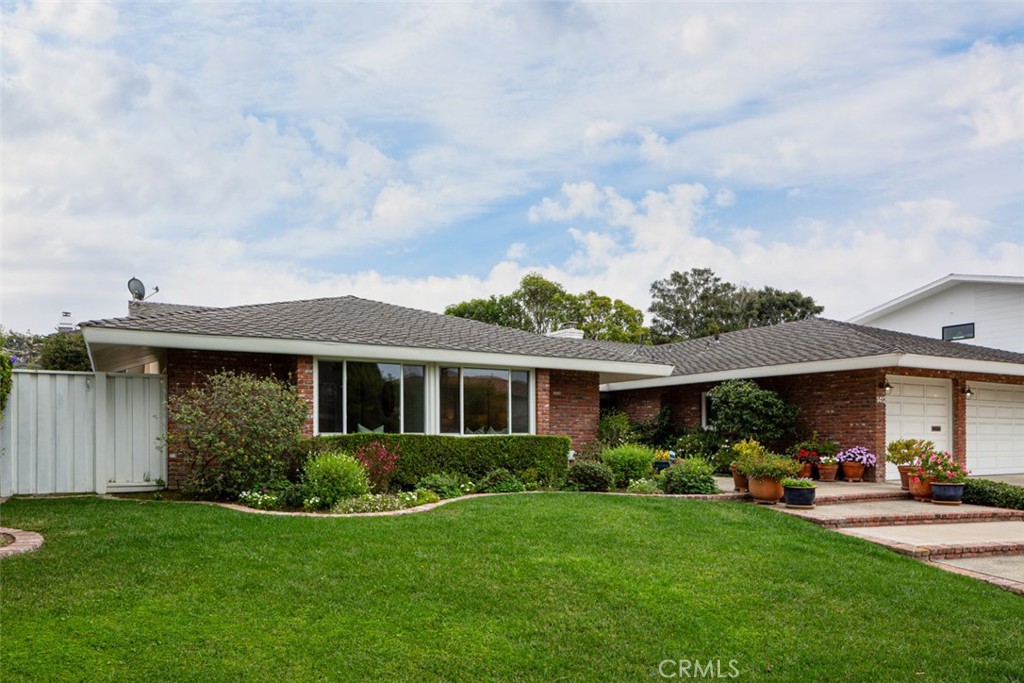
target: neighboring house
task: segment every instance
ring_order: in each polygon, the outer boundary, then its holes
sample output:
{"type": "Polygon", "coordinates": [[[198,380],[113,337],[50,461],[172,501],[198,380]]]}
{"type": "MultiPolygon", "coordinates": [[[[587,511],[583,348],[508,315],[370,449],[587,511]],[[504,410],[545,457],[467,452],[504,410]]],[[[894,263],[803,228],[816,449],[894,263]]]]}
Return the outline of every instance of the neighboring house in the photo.
{"type": "MultiPolygon", "coordinates": [[[[799,426],[839,441],[843,447],[863,444],[882,457],[887,442],[899,438],[925,438],[957,454],[977,474],[1024,472],[1024,354],[961,344],[823,319],[812,319],[648,348],[642,352],[652,362],[671,363],[675,369],[670,377],[608,383],[602,387],[608,402],[636,419],[650,419],[664,404],[670,407],[677,427],[698,427],[706,417],[706,392],[720,381],[748,377],[800,407],[799,426]]],[[[880,461],[877,477],[898,478],[895,468],[886,468],[880,461]]]]}
{"type": "MultiPolygon", "coordinates": [[[[81,325],[96,371],[165,372],[169,396],[183,391],[210,373],[228,369],[273,375],[294,384],[311,409],[304,431],[308,435],[367,431],[465,435],[511,433],[568,435],[576,448],[596,439],[599,410],[599,384],[669,376],[672,366],[645,358],[634,347],[570,338],[557,338],[351,297],[343,297],[221,308],[144,303],[132,304],[129,317],[86,322],[81,325]]],[[[168,480],[175,479],[173,455],[168,480]]]]}
{"type": "Polygon", "coordinates": [[[951,274],[938,280],[852,318],[849,322],[945,340],[1009,350],[1024,354],[1024,277],[951,274]]]}

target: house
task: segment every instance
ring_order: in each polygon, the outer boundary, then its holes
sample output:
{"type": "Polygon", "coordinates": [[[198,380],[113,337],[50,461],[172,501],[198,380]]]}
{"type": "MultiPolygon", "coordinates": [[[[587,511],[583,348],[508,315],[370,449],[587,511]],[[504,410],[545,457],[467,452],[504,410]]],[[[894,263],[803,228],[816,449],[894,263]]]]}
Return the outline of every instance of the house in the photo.
{"type": "MultiPolygon", "coordinates": [[[[938,448],[952,451],[977,474],[1024,472],[1024,354],[964,344],[824,319],[811,319],[643,349],[649,361],[672,364],[674,371],[667,377],[612,382],[602,385],[608,402],[636,419],[649,419],[667,404],[678,427],[696,427],[706,419],[706,391],[724,380],[750,378],[800,408],[799,426],[839,441],[842,446],[864,445],[883,457],[886,443],[897,438],[924,438],[935,442],[938,448]]],[[[876,469],[876,477],[898,478],[895,467],[885,468],[884,457],[876,469]]]]}
{"type": "MultiPolygon", "coordinates": [[[[650,418],[667,404],[678,427],[698,427],[706,417],[705,393],[717,383],[734,378],[752,378],[801,408],[801,426],[839,440],[844,446],[865,445],[881,456],[887,441],[901,437],[929,439],[961,456],[976,473],[1024,472],[1024,354],[967,345],[823,319],[814,319],[660,346],[645,346],[578,339],[577,335],[545,336],[348,296],[222,308],[135,303],[129,317],[92,321],[81,325],[96,371],[163,372],[169,396],[186,389],[206,374],[229,368],[271,375],[293,382],[310,407],[305,434],[377,431],[467,435],[515,433],[568,435],[576,449],[596,439],[601,395],[636,419],[650,418]]],[[[898,476],[882,462],[876,476],[898,476]]]]}
{"type": "Polygon", "coordinates": [[[169,397],[186,390],[205,375],[227,369],[270,375],[293,383],[311,408],[304,430],[307,435],[368,431],[468,435],[511,433],[568,435],[576,448],[597,438],[600,384],[669,376],[673,366],[646,358],[633,347],[565,337],[550,337],[353,297],[343,297],[219,308],[133,302],[128,317],[81,323],[95,371],[158,372],[165,374],[169,397]]]}
{"type": "Polygon", "coordinates": [[[851,318],[849,322],[967,344],[972,344],[1024,353],[1024,277],[951,274],[938,280],[851,318]]]}

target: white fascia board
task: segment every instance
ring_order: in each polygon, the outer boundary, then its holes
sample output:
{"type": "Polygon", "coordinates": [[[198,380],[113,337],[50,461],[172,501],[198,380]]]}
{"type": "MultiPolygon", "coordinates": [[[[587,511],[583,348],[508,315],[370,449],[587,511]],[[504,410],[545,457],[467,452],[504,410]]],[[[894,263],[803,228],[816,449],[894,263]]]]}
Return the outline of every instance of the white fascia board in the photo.
{"type": "Polygon", "coordinates": [[[886,354],[877,356],[737,369],[733,370],[611,383],[601,385],[600,391],[621,391],[634,389],[653,388],[742,379],[849,371],[876,368],[909,368],[1018,376],[1024,376],[1024,364],[909,354],[886,354]]]}
{"type": "Polygon", "coordinates": [[[857,370],[898,365],[900,354],[888,354],[878,356],[755,367],[652,379],[631,381],[602,385],[601,391],[620,391],[634,389],[663,387],[711,382],[719,382],[735,379],[742,379],[857,370]]]}
{"type": "Polygon", "coordinates": [[[869,323],[881,317],[924,299],[961,283],[1011,284],[1018,285],[1024,285],[1024,277],[1016,276],[982,275],[972,275],[952,273],[942,278],[848,319],[849,323],[864,324],[869,323]]]}
{"type": "Polygon", "coordinates": [[[88,345],[108,345],[299,355],[319,357],[370,360],[415,361],[427,363],[513,367],[528,369],[545,368],[585,371],[641,377],[664,377],[670,375],[673,369],[672,365],[591,359],[582,359],[487,352],[468,351],[316,341],[187,334],[89,327],[84,327],[83,331],[88,345]]]}

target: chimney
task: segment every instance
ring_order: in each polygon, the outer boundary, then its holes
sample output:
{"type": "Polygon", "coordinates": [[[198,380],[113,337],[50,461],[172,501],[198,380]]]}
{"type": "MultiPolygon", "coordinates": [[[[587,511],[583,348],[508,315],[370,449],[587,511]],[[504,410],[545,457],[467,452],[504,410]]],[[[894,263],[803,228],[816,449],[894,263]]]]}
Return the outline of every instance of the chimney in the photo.
{"type": "Polygon", "coordinates": [[[547,333],[546,336],[557,338],[580,339],[584,339],[584,332],[576,327],[576,322],[566,322],[561,325],[560,329],[547,333]]]}
{"type": "Polygon", "coordinates": [[[74,324],[71,317],[71,312],[63,311],[57,327],[57,332],[68,333],[74,331],[74,324]]]}

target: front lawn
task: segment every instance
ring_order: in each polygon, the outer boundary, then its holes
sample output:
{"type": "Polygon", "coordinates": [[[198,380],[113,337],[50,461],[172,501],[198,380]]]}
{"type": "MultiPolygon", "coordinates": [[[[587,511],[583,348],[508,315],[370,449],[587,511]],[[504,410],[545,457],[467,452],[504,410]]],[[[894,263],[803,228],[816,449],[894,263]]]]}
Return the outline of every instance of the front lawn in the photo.
{"type": "Polygon", "coordinates": [[[2,525],[41,532],[46,540],[42,550],[0,561],[0,676],[3,680],[386,681],[603,681],[664,680],[658,670],[681,681],[680,667],[717,662],[723,676],[739,672],[733,680],[812,681],[1019,681],[1024,668],[1024,600],[1017,595],[895,555],[885,549],[747,504],[576,494],[524,494],[458,501],[428,513],[382,518],[270,517],[197,504],[106,500],[97,498],[10,500],[0,508],[2,525]]]}

